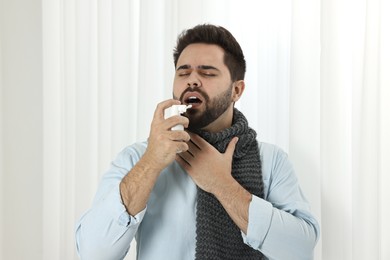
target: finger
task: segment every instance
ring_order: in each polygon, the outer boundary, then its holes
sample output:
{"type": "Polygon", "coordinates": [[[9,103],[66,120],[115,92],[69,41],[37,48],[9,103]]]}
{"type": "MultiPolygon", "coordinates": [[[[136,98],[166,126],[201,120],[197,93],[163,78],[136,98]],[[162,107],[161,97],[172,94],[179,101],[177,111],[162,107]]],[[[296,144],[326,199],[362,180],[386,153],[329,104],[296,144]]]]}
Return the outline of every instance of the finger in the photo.
{"type": "Polygon", "coordinates": [[[177,141],[188,142],[190,139],[190,137],[187,132],[183,131],[170,131],[169,134],[169,139],[173,141],[177,141]]]}
{"type": "Polygon", "coordinates": [[[187,150],[188,152],[188,148],[189,148],[187,144],[187,143],[179,141],[177,141],[176,148],[176,152],[177,154],[186,152],[187,150]]]}
{"type": "Polygon", "coordinates": [[[188,161],[188,160],[192,160],[196,155],[196,154],[193,150],[192,148],[191,150],[191,145],[188,145],[188,149],[184,154],[184,152],[180,154],[181,156],[182,157],[188,161]]]}
{"type": "Polygon", "coordinates": [[[191,167],[190,163],[181,156],[181,154],[177,154],[176,159],[176,160],[181,167],[185,170],[186,170],[190,167],[191,167]]]}
{"type": "Polygon", "coordinates": [[[230,157],[232,157],[234,153],[235,148],[238,141],[238,137],[236,137],[232,138],[232,139],[228,145],[227,150],[226,148],[225,154],[226,154],[230,157]]]}
{"type": "Polygon", "coordinates": [[[187,151],[187,152],[178,153],[177,155],[182,159],[185,161],[186,161],[187,164],[191,165],[191,163],[194,157],[193,158],[192,154],[187,151]]]}
{"type": "Polygon", "coordinates": [[[185,129],[186,128],[187,128],[189,123],[189,119],[186,117],[178,115],[175,115],[177,116],[168,117],[164,123],[164,129],[165,127],[168,131],[169,130],[173,127],[177,125],[183,125],[185,129]]]}
{"type": "Polygon", "coordinates": [[[193,144],[197,146],[201,151],[203,147],[211,146],[210,144],[198,135],[190,132],[190,137],[193,144]]]}
{"type": "Polygon", "coordinates": [[[200,153],[202,151],[200,147],[196,144],[192,141],[194,140],[189,140],[187,143],[189,148],[188,151],[188,153],[189,151],[194,158],[198,153],[200,153]]]}
{"type": "Polygon", "coordinates": [[[159,103],[156,108],[154,114],[154,118],[157,119],[163,119],[164,117],[164,110],[167,108],[172,106],[173,105],[178,105],[182,103],[178,100],[170,99],[168,100],[166,100],[159,103]]]}

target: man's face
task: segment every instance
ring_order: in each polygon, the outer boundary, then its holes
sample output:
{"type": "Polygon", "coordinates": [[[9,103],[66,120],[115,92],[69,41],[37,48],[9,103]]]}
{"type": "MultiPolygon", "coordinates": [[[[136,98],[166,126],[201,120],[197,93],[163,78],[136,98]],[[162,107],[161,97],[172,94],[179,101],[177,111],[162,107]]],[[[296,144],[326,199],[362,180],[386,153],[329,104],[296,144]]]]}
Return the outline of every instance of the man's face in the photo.
{"type": "Polygon", "coordinates": [[[193,106],[184,114],[190,119],[189,129],[191,130],[204,128],[217,120],[224,121],[225,114],[229,107],[233,105],[232,94],[232,83],[229,71],[223,61],[224,53],[223,49],[216,45],[199,43],[189,45],[184,49],[179,58],[177,63],[173,87],[173,94],[174,98],[179,100],[184,104],[193,106]]]}

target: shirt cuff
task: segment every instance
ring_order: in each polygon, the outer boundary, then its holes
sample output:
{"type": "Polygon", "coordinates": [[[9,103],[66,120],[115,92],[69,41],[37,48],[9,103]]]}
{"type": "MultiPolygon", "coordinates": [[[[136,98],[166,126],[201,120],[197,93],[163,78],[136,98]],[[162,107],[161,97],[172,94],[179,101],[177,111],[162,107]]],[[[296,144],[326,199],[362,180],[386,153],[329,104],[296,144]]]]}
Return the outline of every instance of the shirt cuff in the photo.
{"type": "Polygon", "coordinates": [[[247,234],[241,232],[243,239],[244,243],[259,251],[266,237],[270,227],[272,219],[273,211],[273,207],[271,203],[267,201],[256,196],[252,195],[252,199],[249,206],[248,226],[247,230],[247,234]]]}
{"type": "Polygon", "coordinates": [[[146,210],[146,208],[134,216],[131,216],[127,211],[124,205],[120,194],[119,185],[117,185],[111,192],[106,200],[108,202],[112,203],[109,208],[113,209],[112,210],[113,218],[117,220],[119,225],[122,226],[129,227],[139,225],[143,218],[145,214],[146,210]]]}

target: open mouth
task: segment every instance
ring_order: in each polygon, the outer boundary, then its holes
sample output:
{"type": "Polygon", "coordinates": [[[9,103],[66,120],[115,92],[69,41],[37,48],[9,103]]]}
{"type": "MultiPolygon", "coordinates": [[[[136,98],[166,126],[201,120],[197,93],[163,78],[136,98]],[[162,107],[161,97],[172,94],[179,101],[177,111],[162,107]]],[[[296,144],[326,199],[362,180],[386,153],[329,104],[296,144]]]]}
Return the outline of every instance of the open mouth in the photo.
{"type": "Polygon", "coordinates": [[[190,105],[199,104],[203,102],[197,97],[195,96],[189,96],[189,97],[185,99],[185,103],[190,105]]]}
{"type": "Polygon", "coordinates": [[[203,98],[201,94],[197,92],[188,92],[184,94],[183,100],[182,102],[187,105],[192,105],[192,108],[196,107],[202,104],[203,102],[203,98]]]}

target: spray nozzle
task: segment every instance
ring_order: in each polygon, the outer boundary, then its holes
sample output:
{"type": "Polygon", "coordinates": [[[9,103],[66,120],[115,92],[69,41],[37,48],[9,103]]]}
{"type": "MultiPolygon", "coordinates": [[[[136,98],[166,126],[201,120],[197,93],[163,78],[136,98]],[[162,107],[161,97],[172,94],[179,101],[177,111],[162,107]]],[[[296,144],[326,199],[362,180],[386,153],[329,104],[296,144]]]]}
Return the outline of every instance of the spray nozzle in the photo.
{"type": "Polygon", "coordinates": [[[189,106],[183,105],[173,105],[176,106],[178,113],[181,114],[187,112],[185,111],[193,106],[191,105],[187,105],[189,106]]]}
{"type": "MultiPolygon", "coordinates": [[[[166,119],[172,116],[179,115],[186,112],[186,110],[192,107],[192,105],[174,105],[164,110],[164,118],[166,119]]],[[[171,128],[173,129],[170,130],[184,130],[184,126],[182,125],[177,125],[171,128]]]]}

